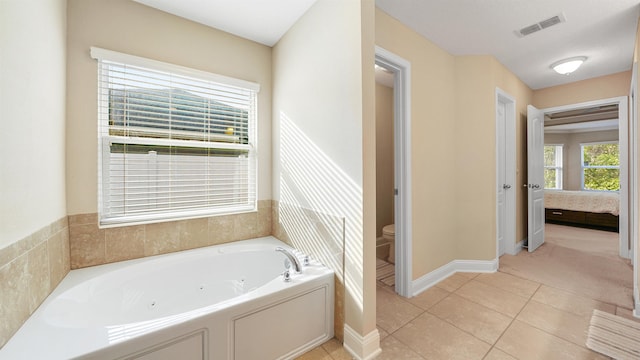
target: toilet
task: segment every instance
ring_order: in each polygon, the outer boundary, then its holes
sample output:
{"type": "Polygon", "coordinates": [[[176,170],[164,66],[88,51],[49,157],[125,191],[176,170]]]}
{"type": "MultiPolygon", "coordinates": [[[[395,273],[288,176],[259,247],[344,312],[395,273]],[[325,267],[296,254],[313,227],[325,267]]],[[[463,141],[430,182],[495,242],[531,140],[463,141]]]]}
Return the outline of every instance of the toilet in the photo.
{"type": "Polygon", "coordinates": [[[393,264],[395,264],[395,224],[391,224],[383,227],[382,234],[383,232],[383,237],[385,240],[389,242],[389,255],[387,261],[393,264]]]}

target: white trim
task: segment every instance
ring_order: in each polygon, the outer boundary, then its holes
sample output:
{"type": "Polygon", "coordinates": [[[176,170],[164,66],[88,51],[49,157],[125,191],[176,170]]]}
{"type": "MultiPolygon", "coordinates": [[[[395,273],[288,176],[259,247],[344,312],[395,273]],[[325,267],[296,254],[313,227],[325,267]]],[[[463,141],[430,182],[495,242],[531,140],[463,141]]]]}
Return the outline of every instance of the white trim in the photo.
{"type": "Polygon", "coordinates": [[[496,272],[498,268],[498,258],[491,260],[454,260],[427,274],[413,281],[413,292],[412,296],[415,296],[435,285],[446,278],[458,272],[467,272],[490,273],[496,272]]]}
{"type": "Polygon", "coordinates": [[[394,151],[395,163],[394,178],[395,186],[398,190],[398,194],[395,199],[395,222],[396,227],[395,244],[396,268],[395,291],[402,296],[409,297],[412,292],[411,288],[412,274],[412,193],[411,181],[412,177],[411,170],[411,66],[410,62],[376,45],[375,52],[375,62],[394,72],[394,151]]]}
{"type": "Polygon", "coordinates": [[[629,172],[630,184],[629,189],[630,209],[629,214],[630,244],[631,260],[633,271],[634,301],[634,316],[640,317],[640,296],[638,270],[636,267],[639,255],[638,224],[638,213],[639,215],[638,198],[640,192],[638,188],[638,113],[638,79],[637,75],[638,69],[638,65],[635,61],[632,68],[632,75],[629,100],[630,104],[629,132],[630,136],[629,143],[629,172]]]}
{"type": "Polygon", "coordinates": [[[540,110],[545,114],[598,106],[614,104],[618,104],[618,109],[619,134],[625,134],[625,136],[619,136],[620,164],[628,164],[620,167],[620,203],[619,226],[619,256],[630,259],[631,255],[628,248],[629,230],[629,199],[628,195],[629,173],[628,163],[629,151],[628,139],[626,135],[628,132],[628,100],[626,96],[617,97],[598,100],[579,103],[543,109],[540,110]]]}
{"type": "Polygon", "coordinates": [[[528,242],[527,241],[527,238],[525,237],[526,238],[521,240],[515,244],[515,248],[513,253],[508,253],[511,255],[516,255],[521,251],[522,251],[524,247],[524,243],[528,242]]]}
{"type": "MultiPolygon", "coordinates": [[[[499,122],[497,110],[499,102],[505,104],[505,142],[504,151],[506,152],[505,177],[505,184],[511,185],[511,188],[505,192],[505,217],[504,221],[505,227],[503,236],[504,246],[504,252],[508,254],[513,254],[517,253],[516,238],[516,192],[519,188],[516,184],[516,117],[516,100],[500,88],[496,88],[496,153],[495,155],[497,164],[499,156],[497,149],[499,122]]],[[[496,258],[499,259],[500,253],[496,230],[496,258]]],[[[496,186],[502,186],[502,184],[498,184],[498,174],[499,166],[496,166],[496,186]]],[[[498,216],[497,195],[496,198],[496,227],[498,222],[498,216]]]]}
{"type": "Polygon", "coordinates": [[[260,84],[253,82],[229,77],[213,73],[155,60],[104,49],[96,47],[90,47],[90,56],[94,59],[123,63],[135,66],[150,68],[157,70],[178,73],[185,76],[196,77],[233,86],[250,89],[259,92],[260,90],[260,84]]]}
{"type": "Polygon", "coordinates": [[[380,336],[377,328],[366,335],[362,336],[346,324],[344,326],[344,347],[356,360],[368,360],[373,359],[379,355],[382,350],[380,347],[380,336]]]}

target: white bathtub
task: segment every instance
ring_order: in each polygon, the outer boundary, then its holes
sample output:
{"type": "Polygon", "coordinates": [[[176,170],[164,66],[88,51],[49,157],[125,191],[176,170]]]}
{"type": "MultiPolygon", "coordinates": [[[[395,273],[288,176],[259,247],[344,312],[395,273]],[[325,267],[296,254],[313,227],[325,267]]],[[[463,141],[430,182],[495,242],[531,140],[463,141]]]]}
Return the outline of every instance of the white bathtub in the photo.
{"type": "Polygon", "coordinates": [[[293,274],[290,282],[283,281],[285,255],[275,251],[276,246],[290,248],[273,237],[257,239],[71,271],[47,299],[0,351],[0,359],[199,359],[275,359],[295,357],[333,337],[334,276],[332,271],[314,261],[299,274],[293,274]]]}

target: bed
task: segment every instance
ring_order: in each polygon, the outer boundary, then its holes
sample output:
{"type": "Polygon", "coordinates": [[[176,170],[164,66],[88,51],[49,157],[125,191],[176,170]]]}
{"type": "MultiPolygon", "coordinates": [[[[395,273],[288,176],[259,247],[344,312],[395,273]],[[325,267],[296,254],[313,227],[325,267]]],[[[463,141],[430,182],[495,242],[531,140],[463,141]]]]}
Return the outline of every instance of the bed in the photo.
{"type": "Polygon", "coordinates": [[[619,232],[619,194],[615,192],[579,191],[555,190],[545,190],[545,222],[587,227],[619,232]]]}

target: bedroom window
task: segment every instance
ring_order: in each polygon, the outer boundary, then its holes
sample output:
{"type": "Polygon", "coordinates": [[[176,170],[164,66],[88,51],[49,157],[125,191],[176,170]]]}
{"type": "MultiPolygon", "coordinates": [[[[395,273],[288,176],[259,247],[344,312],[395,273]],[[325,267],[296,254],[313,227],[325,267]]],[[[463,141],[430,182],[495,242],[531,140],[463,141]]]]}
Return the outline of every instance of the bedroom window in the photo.
{"type": "Polygon", "coordinates": [[[562,189],[563,187],[562,181],[563,175],[563,145],[544,145],[544,169],[545,189],[562,189]]]}
{"type": "Polygon", "coordinates": [[[99,139],[98,180],[98,204],[99,222],[101,226],[116,226],[254,211],[257,203],[256,161],[256,124],[258,84],[92,47],[91,56],[98,60],[98,135],[99,139]]]}
{"type": "Polygon", "coordinates": [[[619,146],[617,142],[606,142],[601,143],[595,143],[581,144],[582,174],[582,190],[612,191],[618,191],[620,188],[619,175],[620,171],[619,166],[619,146]]]}

